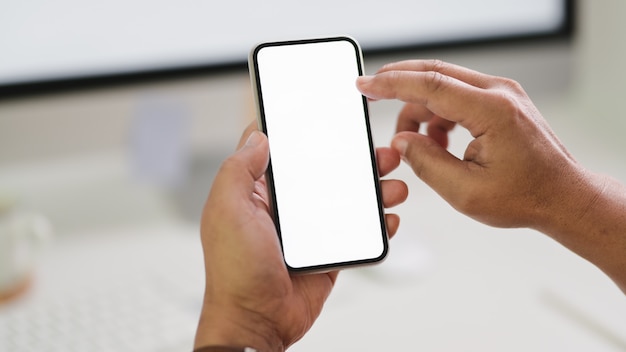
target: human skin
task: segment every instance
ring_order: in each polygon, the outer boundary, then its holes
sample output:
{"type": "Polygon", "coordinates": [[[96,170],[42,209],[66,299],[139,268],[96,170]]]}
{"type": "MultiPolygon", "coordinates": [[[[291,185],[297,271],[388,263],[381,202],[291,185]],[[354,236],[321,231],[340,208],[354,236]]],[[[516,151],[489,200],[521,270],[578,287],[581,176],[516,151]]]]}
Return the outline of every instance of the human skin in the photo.
{"type": "MultiPolygon", "coordinates": [[[[399,115],[391,149],[378,149],[377,156],[381,176],[397,167],[400,157],[411,166],[415,174],[459,211],[488,225],[502,227],[527,227],[541,231],[599,267],[626,293],[626,188],[614,179],[588,171],[571,156],[518,83],[509,79],[491,76],[439,61],[407,61],[385,65],[376,75],[357,79],[357,88],[371,100],[398,99],[406,103],[399,115]],[[447,151],[448,133],[457,125],[468,130],[473,137],[461,160],[447,151]],[[418,133],[425,124],[425,134],[418,133]]],[[[264,136],[249,129],[241,140],[248,142],[225,162],[216,178],[204,211],[201,230],[205,259],[207,288],[195,344],[196,348],[209,345],[251,346],[263,351],[282,351],[302,337],[315,321],[337,277],[337,272],[291,277],[285,269],[273,224],[267,210],[267,197],[263,174],[268,163],[267,141],[264,136]]],[[[385,206],[390,207],[405,200],[407,193],[406,184],[396,180],[381,181],[385,206]]],[[[386,217],[390,235],[396,232],[400,219],[389,213],[386,217]]]]}
{"type": "MultiPolygon", "coordinates": [[[[269,149],[266,137],[252,125],[244,133],[238,151],[225,160],[216,176],[203,212],[201,224],[201,236],[205,260],[206,286],[204,301],[195,341],[195,349],[212,345],[220,346],[253,347],[260,351],[282,351],[301,338],[310,328],[318,316],[337,278],[338,272],[291,276],[285,266],[276,230],[268,209],[268,199],[264,176],[269,160],[269,149]]],[[[388,208],[403,202],[407,198],[408,190],[404,182],[396,180],[382,180],[381,187],[384,207],[388,208]]],[[[390,148],[377,148],[377,159],[380,176],[386,175],[399,165],[400,158],[397,152],[390,148]]],[[[399,225],[399,217],[394,214],[385,214],[389,236],[395,234],[399,225]]]]}
{"type": "Polygon", "coordinates": [[[396,99],[406,102],[398,117],[396,134],[391,145],[412,168],[416,175],[432,188],[458,211],[486,224],[499,227],[527,227],[541,231],[600,268],[626,293],[626,187],[610,177],[590,172],[577,162],[562,144],[519,84],[511,79],[486,75],[466,68],[439,61],[412,60],[388,64],[372,76],[360,77],[357,81],[357,88],[371,100],[396,99]],[[468,130],[473,137],[466,149],[462,160],[447,151],[448,133],[457,125],[468,130]],[[423,124],[427,125],[425,134],[418,133],[423,124]]]}

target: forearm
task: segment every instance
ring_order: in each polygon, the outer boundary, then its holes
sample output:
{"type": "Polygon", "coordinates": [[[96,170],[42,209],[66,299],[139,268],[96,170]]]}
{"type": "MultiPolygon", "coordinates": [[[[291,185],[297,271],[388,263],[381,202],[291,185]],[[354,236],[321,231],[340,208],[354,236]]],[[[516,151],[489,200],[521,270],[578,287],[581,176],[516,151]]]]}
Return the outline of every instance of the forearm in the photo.
{"type": "Polygon", "coordinates": [[[606,176],[580,171],[577,176],[564,183],[564,188],[559,190],[562,198],[556,197],[558,201],[553,204],[553,209],[546,211],[551,216],[537,228],[550,236],[571,250],[595,265],[604,272],[626,293],[626,187],[615,180],[606,176]]]}

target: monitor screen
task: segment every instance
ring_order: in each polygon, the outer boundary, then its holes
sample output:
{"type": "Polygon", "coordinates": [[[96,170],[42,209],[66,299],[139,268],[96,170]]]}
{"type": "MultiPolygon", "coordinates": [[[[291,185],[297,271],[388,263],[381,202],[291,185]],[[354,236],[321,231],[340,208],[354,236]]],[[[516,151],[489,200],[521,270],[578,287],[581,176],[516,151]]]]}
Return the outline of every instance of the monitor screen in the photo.
{"type": "Polygon", "coordinates": [[[389,0],[385,1],[325,0],[298,2],[283,0],[252,1],[248,0],[217,1],[213,0],[113,0],[103,1],[61,0],[5,1],[0,8],[0,88],[49,82],[111,76],[121,77],[131,74],[239,64],[244,64],[251,47],[257,42],[339,35],[350,35],[359,41],[366,52],[493,39],[551,35],[562,32],[568,21],[572,0],[389,0]]]}

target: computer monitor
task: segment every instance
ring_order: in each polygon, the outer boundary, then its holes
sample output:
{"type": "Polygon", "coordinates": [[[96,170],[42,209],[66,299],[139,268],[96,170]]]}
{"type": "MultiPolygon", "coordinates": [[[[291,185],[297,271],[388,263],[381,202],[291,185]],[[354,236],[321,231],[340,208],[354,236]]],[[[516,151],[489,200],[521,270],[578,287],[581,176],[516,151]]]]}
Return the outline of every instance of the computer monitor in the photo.
{"type": "Polygon", "coordinates": [[[230,67],[244,67],[249,49],[260,41],[339,35],[351,35],[360,42],[366,54],[394,50],[530,37],[566,36],[571,32],[573,0],[388,0],[384,1],[322,0],[303,2],[284,0],[253,1],[249,0],[207,1],[192,0],[170,1],[136,0],[113,0],[97,2],[74,0],[6,1],[0,8],[0,95],[71,85],[146,78],[166,74],[218,70],[230,67]]]}

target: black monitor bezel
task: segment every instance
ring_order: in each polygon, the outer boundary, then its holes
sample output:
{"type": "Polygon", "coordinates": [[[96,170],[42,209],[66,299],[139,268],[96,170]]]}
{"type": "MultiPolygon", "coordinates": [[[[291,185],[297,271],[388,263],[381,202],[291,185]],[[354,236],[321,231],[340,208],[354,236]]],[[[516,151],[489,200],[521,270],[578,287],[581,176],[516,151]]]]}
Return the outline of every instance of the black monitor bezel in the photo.
{"type": "MultiPolygon", "coordinates": [[[[165,80],[243,71],[247,69],[246,59],[244,56],[240,62],[226,62],[205,64],[190,66],[170,67],[109,74],[98,74],[86,76],[24,82],[0,85],[0,99],[80,90],[165,80]]],[[[413,51],[499,45],[541,41],[570,41],[575,35],[576,0],[564,0],[565,14],[562,24],[553,30],[540,33],[522,33],[511,36],[511,35],[498,36],[423,44],[410,44],[388,48],[364,48],[364,56],[367,58],[404,52],[413,51]]]]}

